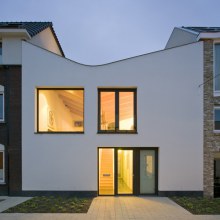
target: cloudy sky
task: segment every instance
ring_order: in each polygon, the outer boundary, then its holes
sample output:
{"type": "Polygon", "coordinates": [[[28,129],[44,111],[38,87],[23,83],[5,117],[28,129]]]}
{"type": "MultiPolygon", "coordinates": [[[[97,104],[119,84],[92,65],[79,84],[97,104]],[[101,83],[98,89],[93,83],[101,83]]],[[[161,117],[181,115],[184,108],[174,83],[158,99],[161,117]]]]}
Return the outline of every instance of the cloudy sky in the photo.
{"type": "Polygon", "coordinates": [[[57,35],[66,56],[71,59],[84,64],[101,64],[163,49],[172,31],[175,26],[220,26],[220,0],[1,0],[1,6],[0,21],[52,21],[57,35]]]}

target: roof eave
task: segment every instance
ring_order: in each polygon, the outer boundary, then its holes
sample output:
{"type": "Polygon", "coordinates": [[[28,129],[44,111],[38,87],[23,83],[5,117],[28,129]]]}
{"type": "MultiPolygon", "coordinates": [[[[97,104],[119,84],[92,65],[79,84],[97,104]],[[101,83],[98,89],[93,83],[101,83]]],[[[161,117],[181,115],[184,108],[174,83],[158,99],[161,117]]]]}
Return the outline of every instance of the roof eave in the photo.
{"type": "Polygon", "coordinates": [[[197,35],[200,33],[192,30],[189,30],[189,29],[182,27],[177,27],[178,29],[183,30],[190,33],[197,35]]]}
{"type": "Polygon", "coordinates": [[[215,39],[220,38],[220,32],[214,33],[209,33],[205,32],[207,33],[203,32],[201,33],[197,36],[197,41],[204,39],[215,39]]]}
{"type": "Polygon", "coordinates": [[[24,39],[31,39],[31,37],[27,31],[26,29],[11,29],[5,28],[7,29],[0,29],[0,38],[5,37],[16,37],[24,39]]]}

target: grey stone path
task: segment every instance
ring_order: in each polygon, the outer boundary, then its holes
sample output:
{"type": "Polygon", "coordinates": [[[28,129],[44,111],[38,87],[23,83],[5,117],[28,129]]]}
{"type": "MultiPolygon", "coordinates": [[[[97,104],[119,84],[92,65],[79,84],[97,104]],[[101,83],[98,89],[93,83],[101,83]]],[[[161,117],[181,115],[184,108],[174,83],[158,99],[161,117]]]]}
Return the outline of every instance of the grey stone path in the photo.
{"type": "MultiPolygon", "coordinates": [[[[169,199],[165,197],[144,197],[127,196],[123,197],[98,197],[94,199],[87,214],[17,214],[19,213],[12,214],[8,214],[0,213],[0,220],[51,220],[64,220],[87,219],[102,219],[106,220],[111,219],[132,219],[167,220],[184,220],[182,219],[191,220],[195,220],[199,219],[204,220],[220,220],[220,215],[204,215],[200,216],[196,215],[193,215],[169,199]]],[[[9,197],[12,204],[13,198],[18,202],[21,197],[16,199],[15,197],[9,197]]],[[[0,210],[2,210],[3,203],[7,201],[0,202],[0,210]]]]}

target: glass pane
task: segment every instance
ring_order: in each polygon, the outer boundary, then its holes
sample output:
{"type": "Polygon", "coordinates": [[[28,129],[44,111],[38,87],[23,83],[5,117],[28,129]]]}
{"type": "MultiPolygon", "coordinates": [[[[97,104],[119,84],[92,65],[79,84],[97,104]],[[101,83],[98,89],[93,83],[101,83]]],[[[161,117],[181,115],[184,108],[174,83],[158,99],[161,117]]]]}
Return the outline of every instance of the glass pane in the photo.
{"type": "Polygon", "coordinates": [[[0,119],[3,120],[3,113],[4,109],[3,100],[3,94],[0,94],[0,119]]]}
{"type": "Polygon", "coordinates": [[[100,120],[101,124],[100,126],[101,130],[115,130],[115,92],[101,92],[100,97],[101,101],[100,120]]]}
{"type": "Polygon", "coordinates": [[[155,151],[153,150],[141,150],[140,153],[140,193],[143,194],[151,193],[155,193],[155,151]]]}
{"type": "Polygon", "coordinates": [[[82,132],[84,129],[84,109],[83,90],[71,90],[41,89],[38,95],[38,104],[39,110],[38,108],[39,131],[60,132],[82,132]]]}
{"type": "Polygon", "coordinates": [[[99,194],[102,195],[114,195],[114,149],[112,148],[105,148],[107,149],[102,148],[104,149],[99,149],[99,194]]]}
{"type": "Polygon", "coordinates": [[[119,92],[119,130],[134,130],[134,92],[119,92]]]}
{"type": "Polygon", "coordinates": [[[220,90],[220,44],[216,44],[215,47],[215,91],[216,91],[220,90]]]}
{"type": "Polygon", "coordinates": [[[118,194],[132,194],[133,192],[133,150],[118,150],[118,174],[117,178],[118,182],[118,194]]]}
{"type": "Polygon", "coordinates": [[[215,130],[220,130],[220,109],[215,109],[214,113],[215,117],[215,130]]]}
{"type": "Polygon", "coordinates": [[[3,181],[3,177],[4,167],[3,161],[4,163],[3,158],[3,152],[0,152],[0,181],[3,181]]]}

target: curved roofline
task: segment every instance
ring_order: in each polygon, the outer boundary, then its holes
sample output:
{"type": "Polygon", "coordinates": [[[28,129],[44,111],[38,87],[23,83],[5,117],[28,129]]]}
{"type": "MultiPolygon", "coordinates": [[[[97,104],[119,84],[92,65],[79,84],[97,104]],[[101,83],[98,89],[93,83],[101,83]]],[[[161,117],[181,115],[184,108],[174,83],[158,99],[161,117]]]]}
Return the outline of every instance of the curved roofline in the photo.
{"type": "Polygon", "coordinates": [[[141,57],[147,55],[149,55],[161,52],[166,51],[173,49],[182,47],[193,44],[201,43],[201,41],[194,42],[178,46],[165,49],[162,49],[160,50],[147,53],[134,56],[118,60],[102,64],[85,64],[69,59],[71,58],[64,57],[58,54],[54,53],[53,52],[41,47],[33,44],[24,40],[22,41],[33,46],[41,49],[55,55],[59,57],[67,60],[77,64],[80,65],[88,67],[99,67],[108,65],[116,63],[121,62],[135,58],[141,57]]]}

